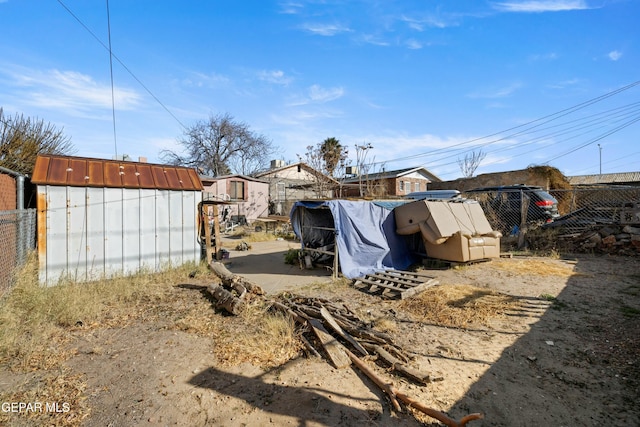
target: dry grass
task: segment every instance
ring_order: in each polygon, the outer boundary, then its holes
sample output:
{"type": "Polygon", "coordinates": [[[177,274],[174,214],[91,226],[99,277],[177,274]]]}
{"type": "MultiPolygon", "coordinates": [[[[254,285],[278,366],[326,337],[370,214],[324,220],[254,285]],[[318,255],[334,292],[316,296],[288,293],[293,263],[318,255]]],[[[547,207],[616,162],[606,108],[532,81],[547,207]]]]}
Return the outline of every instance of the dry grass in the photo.
{"type": "Polygon", "coordinates": [[[248,362],[259,366],[268,367],[279,366],[297,355],[301,347],[295,327],[291,320],[278,313],[270,312],[262,300],[255,300],[248,303],[244,311],[239,316],[228,316],[223,313],[216,313],[207,302],[193,306],[190,310],[182,314],[172,327],[176,329],[213,339],[213,351],[220,364],[226,366],[233,366],[248,362]]]}
{"type": "Polygon", "coordinates": [[[463,328],[480,324],[485,325],[495,318],[503,316],[506,312],[517,308],[519,303],[516,298],[493,291],[468,285],[448,285],[432,287],[413,298],[402,301],[399,307],[413,315],[417,320],[447,327],[463,328]]]}
{"type": "Polygon", "coordinates": [[[275,233],[266,232],[262,231],[258,232],[256,231],[252,231],[249,227],[240,226],[231,233],[229,233],[228,237],[234,238],[248,242],[258,242],[271,241],[276,240],[279,236],[275,233]]]}
{"type": "Polygon", "coordinates": [[[546,259],[496,259],[491,262],[492,268],[512,273],[515,275],[527,275],[548,276],[569,277],[578,274],[574,270],[573,266],[557,262],[557,261],[546,259]]]}
{"type": "Polygon", "coordinates": [[[374,328],[379,331],[387,333],[394,333],[398,331],[398,326],[397,322],[393,319],[389,317],[382,317],[374,321],[374,328]]]}
{"type": "MultiPolygon", "coordinates": [[[[0,367],[13,372],[13,378],[26,378],[19,384],[15,384],[6,391],[0,393],[0,400],[4,402],[24,402],[45,401],[66,402],[74,409],[67,414],[30,414],[28,420],[35,425],[78,426],[91,410],[84,404],[83,391],[85,386],[82,378],[69,371],[63,363],[76,353],[71,344],[74,338],[97,328],[124,328],[135,322],[148,321],[164,327],[201,335],[213,340],[214,353],[222,364],[233,365],[247,362],[262,366],[278,366],[296,356],[302,348],[292,321],[277,313],[270,313],[261,299],[251,302],[240,316],[228,316],[216,311],[207,298],[198,295],[199,287],[183,289],[179,286],[189,274],[195,272],[200,281],[210,282],[216,279],[204,265],[188,265],[156,274],[146,273],[88,283],[65,283],[52,287],[43,287],[38,283],[37,264],[35,255],[18,274],[19,280],[0,306],[0,367]]],[[[10,414],[0,414],[0,425],[11,422],[10,414]]]]}
{"type": "MultiPolygon", "coordinates": [[[[118,277],[112,279],[86,283],[67,282],[51,287],[43,287],[38,283],[37,262],[34,256],[17,275],[18,280],[12,292],[3,302],[0,312],[0,363],[15,369],[21,370],[57,364],[45,361],[51,359],[48,348],[55,342],[58,347],[68,339],[68,331],[78,327],[91,327],[97,325],[120,326],[142,316],[148,307],[170,299],[171,285],[178,283],[191,271],[200,268],[192,264],[154,274],[142,272],[134,276],[118,277]]],[[[57,353],[63,360],[65,354],[57,353]]]]}
{"type": "MultiPolygon", "coordinates": [[[[73,410],[63,414],[45,412],[28,414],[28,419],[35,425],[77,426],[88,415],[89,409],[83,403],[84,382],[80,376],[73,374],[62,363],[74,354],[75,350],[69,346],[74,334],[97,327],[115,327],[127,325],[135,319],[151,315],[159,304],[172,302],[171,289],[191,271],[202,269],[202,266],[188,265],[156,274],[142,273],[132,276],[87,283],[66,282],[53,287],[44,287],[39,284],[36,257],[33,253],[28,262],[16,275],[17,281],[11,293],[3,299],[0,308],[0,367],[13,372],[15,378],[24,377],[22,383],[0,393],[0,402],[49,402],[68,403],[73,410]]],[[[0,426],[11,422],[10,414],[0,413],[0,426]]]]}
{"type": "Polygon", "coordinates": [[[231,319],[216,338],[214,353],[223,366],[236,365],[247,362],[257,366],[270,367],[280,366],[297,355],[302,347],[293,320],[277,312],[268,312],[266,306],[260,303],[254,303],[249,305],[238,318],[231,319]]]}
{"type": "MultiPolygon", "coordinates": [[[[65,369],[59,369],[28,383],[20,385],[20,391],[9,393],[0,393],[0,401],[5,402],[23,402],[27,403],[40,402],[43,406],[47,404],[53,405],[58,412],[36,411],[20,415],[24,422],[18,425],[69,426],[78,426],[90,415],[90,410],[84,403],[85,399],[83,395],[86,386],[81,375],[74,375],[65,369]]],[[[0,412],[0,425],[13,425],[16,421],[16,417],[12,418],[10,414],[0,412]]]]}

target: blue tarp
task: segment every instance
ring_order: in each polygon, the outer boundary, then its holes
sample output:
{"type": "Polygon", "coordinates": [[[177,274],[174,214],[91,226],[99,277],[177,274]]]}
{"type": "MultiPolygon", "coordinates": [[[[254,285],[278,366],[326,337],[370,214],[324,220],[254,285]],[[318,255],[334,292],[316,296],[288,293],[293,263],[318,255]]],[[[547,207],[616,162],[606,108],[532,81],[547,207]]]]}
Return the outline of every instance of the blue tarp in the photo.
{"type": "Polygon", "coordinates": [[[393,208],[406,202],[385,201],[381,202],[368,201],[327,200],[318,202],[308,201],[295,202],[290,214],[291,223],[294,231],[301,240],[303,248],[327,248],[337,244],[340,267],[343,276],[351,279],[387,269],[403,270],[420,259],[408,248],[405,237],[397,235],[393,208]],[[332,227],[336,232],[326,230],[332,227]]]}

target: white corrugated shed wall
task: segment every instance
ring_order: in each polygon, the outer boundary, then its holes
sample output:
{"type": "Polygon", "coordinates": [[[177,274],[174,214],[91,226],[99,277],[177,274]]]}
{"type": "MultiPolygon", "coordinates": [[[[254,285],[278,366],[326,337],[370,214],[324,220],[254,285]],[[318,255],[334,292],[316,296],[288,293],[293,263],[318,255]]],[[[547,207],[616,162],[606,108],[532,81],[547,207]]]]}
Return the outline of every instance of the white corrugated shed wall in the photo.
{"type": "Polygon", "coordinates": [[[158,271],[169,266],[178,266],[190,261],[199,262],[201,250],[197,238],[197,210],[203,194],[199,191],[78,187],[45,185],[38,187],[39,199],[46,199],[46,212],[40,212],[39,219],[45,218],[45,242],[39,250],[40,282],[52,285],[65,278],[77,281],[89,281],[117,275],[130,275],[141,270],[158,271]]]}

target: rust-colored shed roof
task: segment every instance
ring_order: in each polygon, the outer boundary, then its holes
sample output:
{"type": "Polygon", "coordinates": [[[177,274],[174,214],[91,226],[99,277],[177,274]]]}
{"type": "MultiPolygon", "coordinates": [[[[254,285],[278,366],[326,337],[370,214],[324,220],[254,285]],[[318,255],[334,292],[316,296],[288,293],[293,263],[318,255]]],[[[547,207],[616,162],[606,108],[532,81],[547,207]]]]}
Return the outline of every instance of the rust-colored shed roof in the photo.
{"type": "Polygon", "coordinates": [[[202,191],[203,187],[200,179],[195,169],[174,166],[114,160],[87,158],[53,155],[38,155],[30,182],[41,185],[80,186],[99,187],[157,189],[202,191]]]}

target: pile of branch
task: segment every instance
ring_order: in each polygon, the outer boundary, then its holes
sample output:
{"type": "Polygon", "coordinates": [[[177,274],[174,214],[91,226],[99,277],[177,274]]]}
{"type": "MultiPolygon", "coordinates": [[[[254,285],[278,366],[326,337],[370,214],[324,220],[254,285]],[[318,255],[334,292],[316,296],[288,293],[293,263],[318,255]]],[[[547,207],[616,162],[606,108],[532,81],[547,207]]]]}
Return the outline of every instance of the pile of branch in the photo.
{"type": "MultiPolygon", "coordinates": [[[[476,413],[465,416],[459,421],[453,420],[443,413],[426,406],[395,389],[392,384],[381,377],[361,358],[355,355],[348,347],[359,354],[364,358],[382,361],[390,371],[394,371],[419,384],[429,384],[432,380],[429,375],[409,367],[410,356],[400,347],[394,343],[391,336],[372,328],[344,304],[333,302],[325,299],[283,295],[280,301],[271,301],[272,306],[290,316],[308,331],[312,331],[323,352],[337,369],[347,367],[353,363],[383,391],[387,394],[395,411],[402,412],[398,399],[407,406],[418,410],[450,427],[458,427],[466,425],[470,421],[483,418],[482,414],[476,413]]],[[[257,285],[250,282],[241,276],[231,273],[222,263],[214,261],[209,264],[210,269],[221,279],[222,285],[209,285],[208,291],[217,302],[217,307],[237,315],[244,309],[248,295],[264,295],[264,291],[257,285]]],[[[301,338],[309,351],[320,358],[320,353],[303,334],[301,338]]]]}
{"type": "Polygon", "coordinates": [[[221,262],[213,261],[209,264],[209,268],[221,279],[221,284],[212,284],[207,287],[207,290],[216,301],[216,308],[221,308],[232,314],[237,315],[243,310],[246,304],[247,295],[265,295],[261,287],[249,281],[242,276],[230,272],[221,262]]]}
{"type": "MultiPolygon", "coordinates": [[[[427,407],[395,389],[392,384],[381,377],[366,363],[365,359],[381,361],[386,368],[420,384],[427,384],[432,381],[429,375],[407,366],[411,358],[406,351],[393,342],[392,337],[385,333],[374,330],[343,303],[337,303],[324,299],[288,295],[282,297],[280,301],[271,301],[273,307],[289,315],[307,331],[313,331],[314,341],[318,342],[322,351],[336,368],[345,368],[353,364],[373,381],[389,398],[395,411],[402,412],[398,400],[408,406],[424,413],[451,427],[464,426],[470,421],[482,418],[482,414],[470,414],[457,422],[441,412],[427,407]],[[359,353],[361,357],[356,356],[354,352],[359,353]]],[[[303,334],[302,339],[309,352],[320,357],[320,353],[303,334]]]]}

